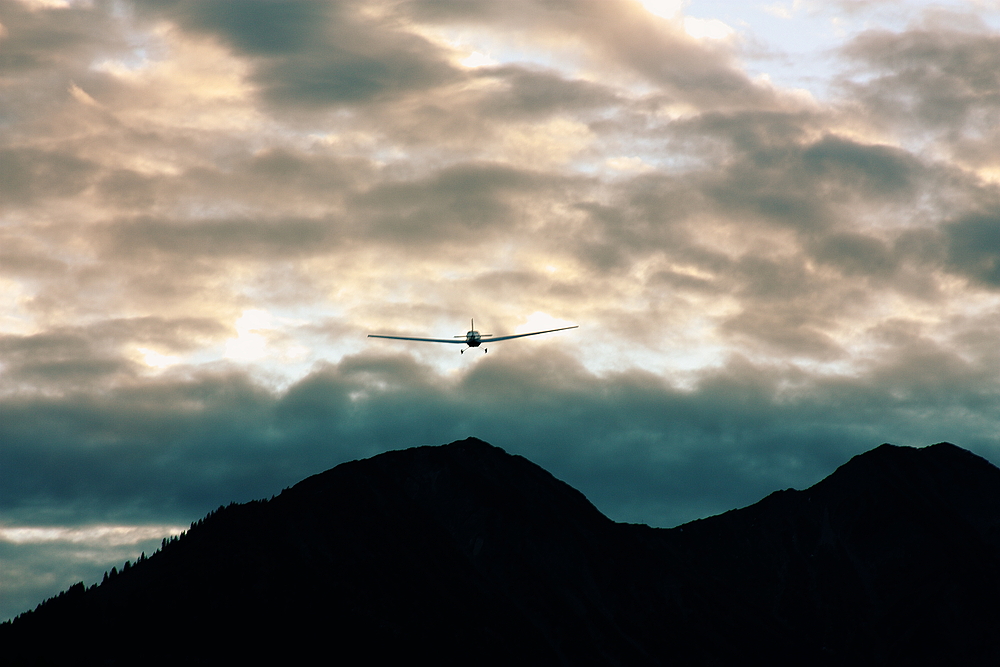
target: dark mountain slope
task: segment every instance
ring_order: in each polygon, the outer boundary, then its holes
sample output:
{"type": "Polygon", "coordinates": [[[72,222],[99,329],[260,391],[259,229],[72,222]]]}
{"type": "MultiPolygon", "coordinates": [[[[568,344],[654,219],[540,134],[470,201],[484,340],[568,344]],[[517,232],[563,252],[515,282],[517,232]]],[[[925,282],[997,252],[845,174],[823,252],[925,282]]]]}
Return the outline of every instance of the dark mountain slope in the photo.
{"type": "Polygon", "coordinates": [[[1000,616],[995,608],[1000,585],[1000,471],[986,461],[949,443],[918,449],[883,445],[851,460],[826,479],[806,491],[780,490],[754,505],[683,526],[683,549],[688,563],[703,581],[714,577],[733,592],[735,603],[756,606],[774,626],[784,629],[788,643],[803,655],[817,653],[840,665],[859,658],[870,664],[914,664],[965,656],[967,664],[1000,664],[1000,640],[993,633],[1000,616]]]}
{"type": "Polygon", "coordinates": [[[777,492],[754,505],[667,531],[611,522],[576,491],[528,461],[472,438],[440,447],[419,447],[349,463],[309,478],[269,500],[221,508],[158,553],[88,591],[81,586],[0,628],[0,647],[18,660],[40,658],[59,664],[273,661],[428,661],[437,664],[729,664],[768,661],[780,664],[918,664],[945,660],[967,664],[999,664],[1000,642],[993,635],[1000,613],[992,602],[1000,591],[1000,471],[980,458],[947,443],[919,450],[885,445],[855,458],[809,490],[777,492]]]}
{"type": "MultiPolygon", "coordinates": [[[[613,613],[624,589],[615,565],[620,552],[616,525],[598,512],[581,494],[528,461],[472,438],[443,447],[421,447],[349,463],[305,480],[271,500],[225,507],[194,526],[183,538],[92,591],[66,596],[17,621],[0,636],[0,642],[34,646],[33,639],[65,633],[92,660],[130,662],[147,647],[172,645],[177,637],[208,638],[208,643],[184,659],[202,662],[250,658],[307,659],[318,645],[340,657],[362,653],[372,660],[410,660],[419,654],[438,664],[479,663],[508,665],[518,660],[542,664],[656,664],[642,643],[629,636],[630,616],[623,630],[613,613]],[[112,632],[115,641],[93,643],[112,632]]],[[[50,641],[40,643],[57,662],[68,659],[50,641]]],[[[643,600],[632,617],[651,608],[643,600]]]]}

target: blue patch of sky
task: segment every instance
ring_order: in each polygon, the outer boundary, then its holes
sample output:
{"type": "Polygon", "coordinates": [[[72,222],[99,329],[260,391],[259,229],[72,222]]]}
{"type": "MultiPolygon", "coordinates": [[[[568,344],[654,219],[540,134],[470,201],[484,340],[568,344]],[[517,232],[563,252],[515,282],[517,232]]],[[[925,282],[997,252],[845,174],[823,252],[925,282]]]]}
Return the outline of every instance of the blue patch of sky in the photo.
{"type": "Polygon", "coordinates": [[[683,13],[694,18],[721,20],[732,28],[744,39],[740,57],[748,74],[754,77],[765,75],[778,87],[808,90],[816,99],[827,100],[833,96],[835,79],[848,66],[837,58],[837,51],[865,30],[901,31],[912,25],[927,21],[957,29],[971,29],[978,25],[990,30],[1000,30],[1000,3],[995,1],[953,0],[933,2],[891,0],[866,2],[823,2],[803,0],[779,0],[772,2],[747,3],[730,0],[690,0],[683,13]]]}

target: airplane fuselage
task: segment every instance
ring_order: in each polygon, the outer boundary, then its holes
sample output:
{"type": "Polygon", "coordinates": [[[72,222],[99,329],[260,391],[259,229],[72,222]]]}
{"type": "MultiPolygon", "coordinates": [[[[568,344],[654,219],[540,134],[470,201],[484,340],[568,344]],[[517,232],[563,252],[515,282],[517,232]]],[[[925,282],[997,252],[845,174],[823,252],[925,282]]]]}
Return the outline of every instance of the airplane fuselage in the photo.
{"type": "MultiPolygon", "coordinates": [[[[474,320],[471,320],[472,328],[463,336],[457,335],[450,339],[398,336],[375,334],[369,334],[369,338],[383,338],[410,341],[420,341],[424,342],[465,344],[470,348],[480,348],[484,342],[492,343],[507,340],[578,328],[575,325],[542,331],[538,331],[494,337],[493,334],[482,334],[474,329],[474,320]]],[[[488,348],[483,347],[484,354],[488,348]]],[[[459,351],[464,353],[464,349],[459,351]]]]}

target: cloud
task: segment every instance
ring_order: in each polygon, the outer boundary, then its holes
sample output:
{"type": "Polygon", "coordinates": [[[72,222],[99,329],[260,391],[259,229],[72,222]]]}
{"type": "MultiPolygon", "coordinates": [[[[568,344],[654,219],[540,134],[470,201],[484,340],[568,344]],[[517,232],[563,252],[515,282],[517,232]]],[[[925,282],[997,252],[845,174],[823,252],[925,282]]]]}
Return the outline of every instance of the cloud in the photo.
{"type": "Polygon", "coordinates": [[[189,352],[207,341],[219,338],[228,331],[214,319],[145,317],[139,318],[101,321],[87,326],[56,328],[29,335],[0,335],[0,374],[6,386],[5,394],[12,395],[23,393],[30,395],[37,391],[51,395],[61,395],[138,381],[142,373],[135,352],[139,345],[166,352],[189,352]]]}
{"type": "Polygon", "coordinates": [[[98,48],[113,44],[120,33],[114,29],[114,24],[104,12],[97,8],[78,5],[34,8],[17,0],[4,0],[0,5],[0,12],[4,17],[4,29],[3,33],[4,55],[0,62],[0,69],[10,76],[18,76],[29,72],[49,69],[55,66],[67,66],[73,58],[92,53],[98,48]],[[103,34],[99,34],[102,29],[108,30],[103,34]]]}
{"type": "Polygon", "coordinates": [[[449,63],[448,54],[440,47],[412,32],[401,28],[386,14],[387,7],[354,2],[328,2],[317,0],[296,0],[280,3],[269,0],[255,0],[239,5],[223,1],[206,2],[140,2],[139,7],[152,15],[169,19],[190,30],[217,36],[239,53],[252,59],[254,81],[267,100],[279,104],[314,106],[364,104],[392,99],[408,92],[426,90],[461,78],[463,73],[449,63]]]}
{"type": "Polygon", "coordinates": [[[877,238],[861,234],[845,232],[828,236],[821,241],[816,248],[814,257],[818,260],[836,267],[845,275],[891,276],[895,272],[897,260],[884,242],[877,238]]]}
{"type": "Polygon", "coordinates": [[[1000,79],[997,74],[997,35],[985,30],[957,30],[952,27],[922,25],[897,33],[875,30],[863,33],[843,49],[844,53],[862,66],[862,80],[848,84],[851,94],[865,104],[876,119],[886,126],[908,132],[929,134],[943,143],[952,145],[964,138],[990,132],[996,123],[1000,99],[1000,79]]]}
{"type": "Polygon", "coordinates": [[[577,112],[619,105],[622,101],[612,88],[591,81],[581,80],[570,80],[553,71],[540,71],[511,65],[480,70],[482,77],[499,81],[503,86],[486,97],[480,105],[480,112],[486,115],[507,119],[516,118],[540,118],[560,112],[577,112]]]}
{"type": "Polygon", "coordinates": [[[309,474],[339,462],[403,446],[446,442],[472,432],[537,462],[584,491],[599,508],[618,520],[639,520],[668,525],[752,502],[775,488],[808,486],[880,437],[904,444],[922,444],[946,434],[984,453],[996,453],[999,443],[968,418],[968,410],[983,400],[996,404],[996,378],[910,331],[902,352],[876,361],[867,377],[832,377],[820,381],[789,365],[761,366],[734,357],[724,368],[704,372],[692,390],[678,390],[653,373],[634,370],[599,377],[551,346],[490,356],[459,380],[442,375],[406,355],[357,355],[320,367],[284,392],[274,393],[236,373],[166,377],[96,397],[77,393],[63,398],[8,398],[0,401],[4,437],[2,511],[9,517],[38,520],[40,507],[56,525],[77,524],[112,515],[125,523],[197,516],[223,502],[267,496],[309,474]]]}
{"type": "Polygon", "coordinates": [[[419,180],[387,181],[353,197],[354,210],[367,229],[362,231],[384,242],[410,244],[426,242],[468,242],[474,238],[476,242],[499,234],[508,233],[517,226],[518,215],[513,200],[542,190],[555,179],[545,174],[537,174],[497,164],[465,164],[452,167],[419,180]]]}
{"type": "Polygon", "coordinates": [[[152,554],[164,536],[178,533],[184,528],[170,525],[155,524],[138,526],[120,526],[100,525],[69,529],[47,526],[0,526],[0,574],[5,580],[4,598],[0,606],[0,614],[5,620],[35,607],[39,602],[80,582],[96,583],[112,567],[121,568],[126,560],[134,561],[141,553],[152,554]]]}
{"type": "Polygon", "coordinates": [[[590,66],[626,74],[656,84],[677,98],[694,103],[727,107],[740,98],[740,105],[769,104],[774,100],[771,91],[754,85],[740,70],[727,46],[695,40],[685,31],[682,21],[661,19],[647,11],[637,2],[591,3],[583,6],[564,2],[540,3],[524,1],[506,3],[496,6],[480,2],[409,2],[403,10],[417,20],[440,24],[476,25],[497,30],[514,29],[532,31],[555,45],[578,49],[584,54],[590,66]]]}
{"type": "MultiPolygon", "coordinates": [[[[753,501],[776,488],[811,484],[856,453],[885,441],[916,445],[949,439],[996,460],[998,285],[995,32],[988,22],[912,12],[840,3],[873,26],[823,56],[801,61],[811,98],[755,76],[743,36],[697,40],[685,31],[684,13],[656,17],[636,2],[243,2],[29,3],[0,0],[0,73],[0,442],[0,522],[5,526],[184,525],[218,504],[264,496],[341,461],[413,444],[437,444],[474,434],[537,461],[582,490],[614,518],[668,525],[753,501]],[[365,333],[461,334],[473,316],[481,330],[501,335],[525,326],[534,312],[581,328],[462,355],[421,343],[368,340],[365,333]],[[461,64],[472,52],[490,56],[475,69],[461,64]]],[[[32,542],[24,553],[76,573],[72,552],[32,542]]],[[[19,571],[13,544],[4,543],[7,571],[19,571]]],[[[811,24],[796,13],[788,27],[804,32],[811,24]]]]}
{"type": "Polygon", "coordinates": [[[86,187],[95,170],[94,165],[74,155],[50,151],[45,152],[31,149],[7,149],[0,151],[0,196],[9,208],[11,204],[24,204],[40,197],[68,197],[79,193],[86,187]]]}
{"type": "Polygon", "coordinates": [[[265,254],[269,258],[311,252],[320,252],[336,240],[338,224],[334,221],[320,220],[203,220],[194,224],[152,219],[139,219],[113,223],[107,230],[109,245],[105,251],[111,256],[120,257],[131,255],[140,259],[149,252],[187,257],[238,256],[249,258],[265,254]]]}
{"type": "MultiPolygon", "coordinates": [[[[7,398],[3,402],[6,471],[2,501],[8,514],[60,497],[64,511],[101,512],[100,505],[132,509],[132,519],[175,506],[182,515],[204,511],[231,497],[246,499],[266,495],[323,466],[401,446],[442,442],[473,432],[551,467],[571,481],[591,479],[585,491],[603,510],[623,519],[622,488],[598,474],[610,454],[621,473],[636,476],[634,494],[651,494],[669,480],[687,479],[692,469],[724,477],[730,492],[719,498],[717,481],[704,480],[713,491],[687,489],[661,521],[693,518],[692,509],[750,502],[776,485],[798,485],[828,473],[829,461],[869,447],[867,439],[880,429],[907,443],[962,423],[954,412],[996,394],[996,379],[939,346],[912,334],[903,351],[872,364],[869,377],[816,379],[790,365],[760,366],[734,357],[724,368],[703,372],[693,391],[675,389],[654,374],[634,370],[599,377],[547,344],[534,351],[492,354],[461,379],[449,378],[407,356],[356,355],[318,368],[284,392],[272,393],[240,374],[169,374],[98,397],[75,393],[63,397],[7,398]],[[882,396],[877,405],[867,405],[873,395],[882,396]],[[775,456],[789,457],[786,464],[776,464],[775,456]],[[807,442],[825,443],[812,451],[807,442]]],[[[976,438],[975,445],[996,447],[995,438],[976,438]]]]}
{"type": "Polygon", "coordinates": [[[995,214],[971,214],[947,225],[944,229],[948,244],[948,260],[952,269],[990,287],[1000,287],[1000,218],[995,214]]]}

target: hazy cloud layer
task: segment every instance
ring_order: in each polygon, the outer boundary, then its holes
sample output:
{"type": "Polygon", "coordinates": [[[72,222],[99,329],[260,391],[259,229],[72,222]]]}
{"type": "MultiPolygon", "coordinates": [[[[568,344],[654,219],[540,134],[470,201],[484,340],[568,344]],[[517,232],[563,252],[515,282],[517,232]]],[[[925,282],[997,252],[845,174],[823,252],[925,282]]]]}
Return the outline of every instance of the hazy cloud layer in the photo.
{"type": "Polygon", "coordinates": [[[63,541],[17,543],[1,530],[184,525],[222,503],[265,496],[338,462],[390,449],[477,436],[529,457],[578,487],[612,518],[668,525],[752,502],[773,489],[814,483],[852,455],[887,441],[915,446],[947,439],[1000,462],[1000,217],[996,11],[974,4],[947,13],[922,3],[776,3],[758,24],[711,15],[697,3],[581,2],[441,2],[0,0],[0,567],[30,582],[4,593],[0,617],[101,568],[99,558],[137,556],[140,541],[112,544],[95,531],[86,557],[63,541]],[[478,330],[496,335],[579,324],[578,330],[491,346],[489,353],[365,338],[368,332],[452,337],[475,317],[478,330]],[[808,29],[816,31],[816,53],[795,52],[808,29]],[[810,74],[786,79],[791,61],[810,74]]]}

